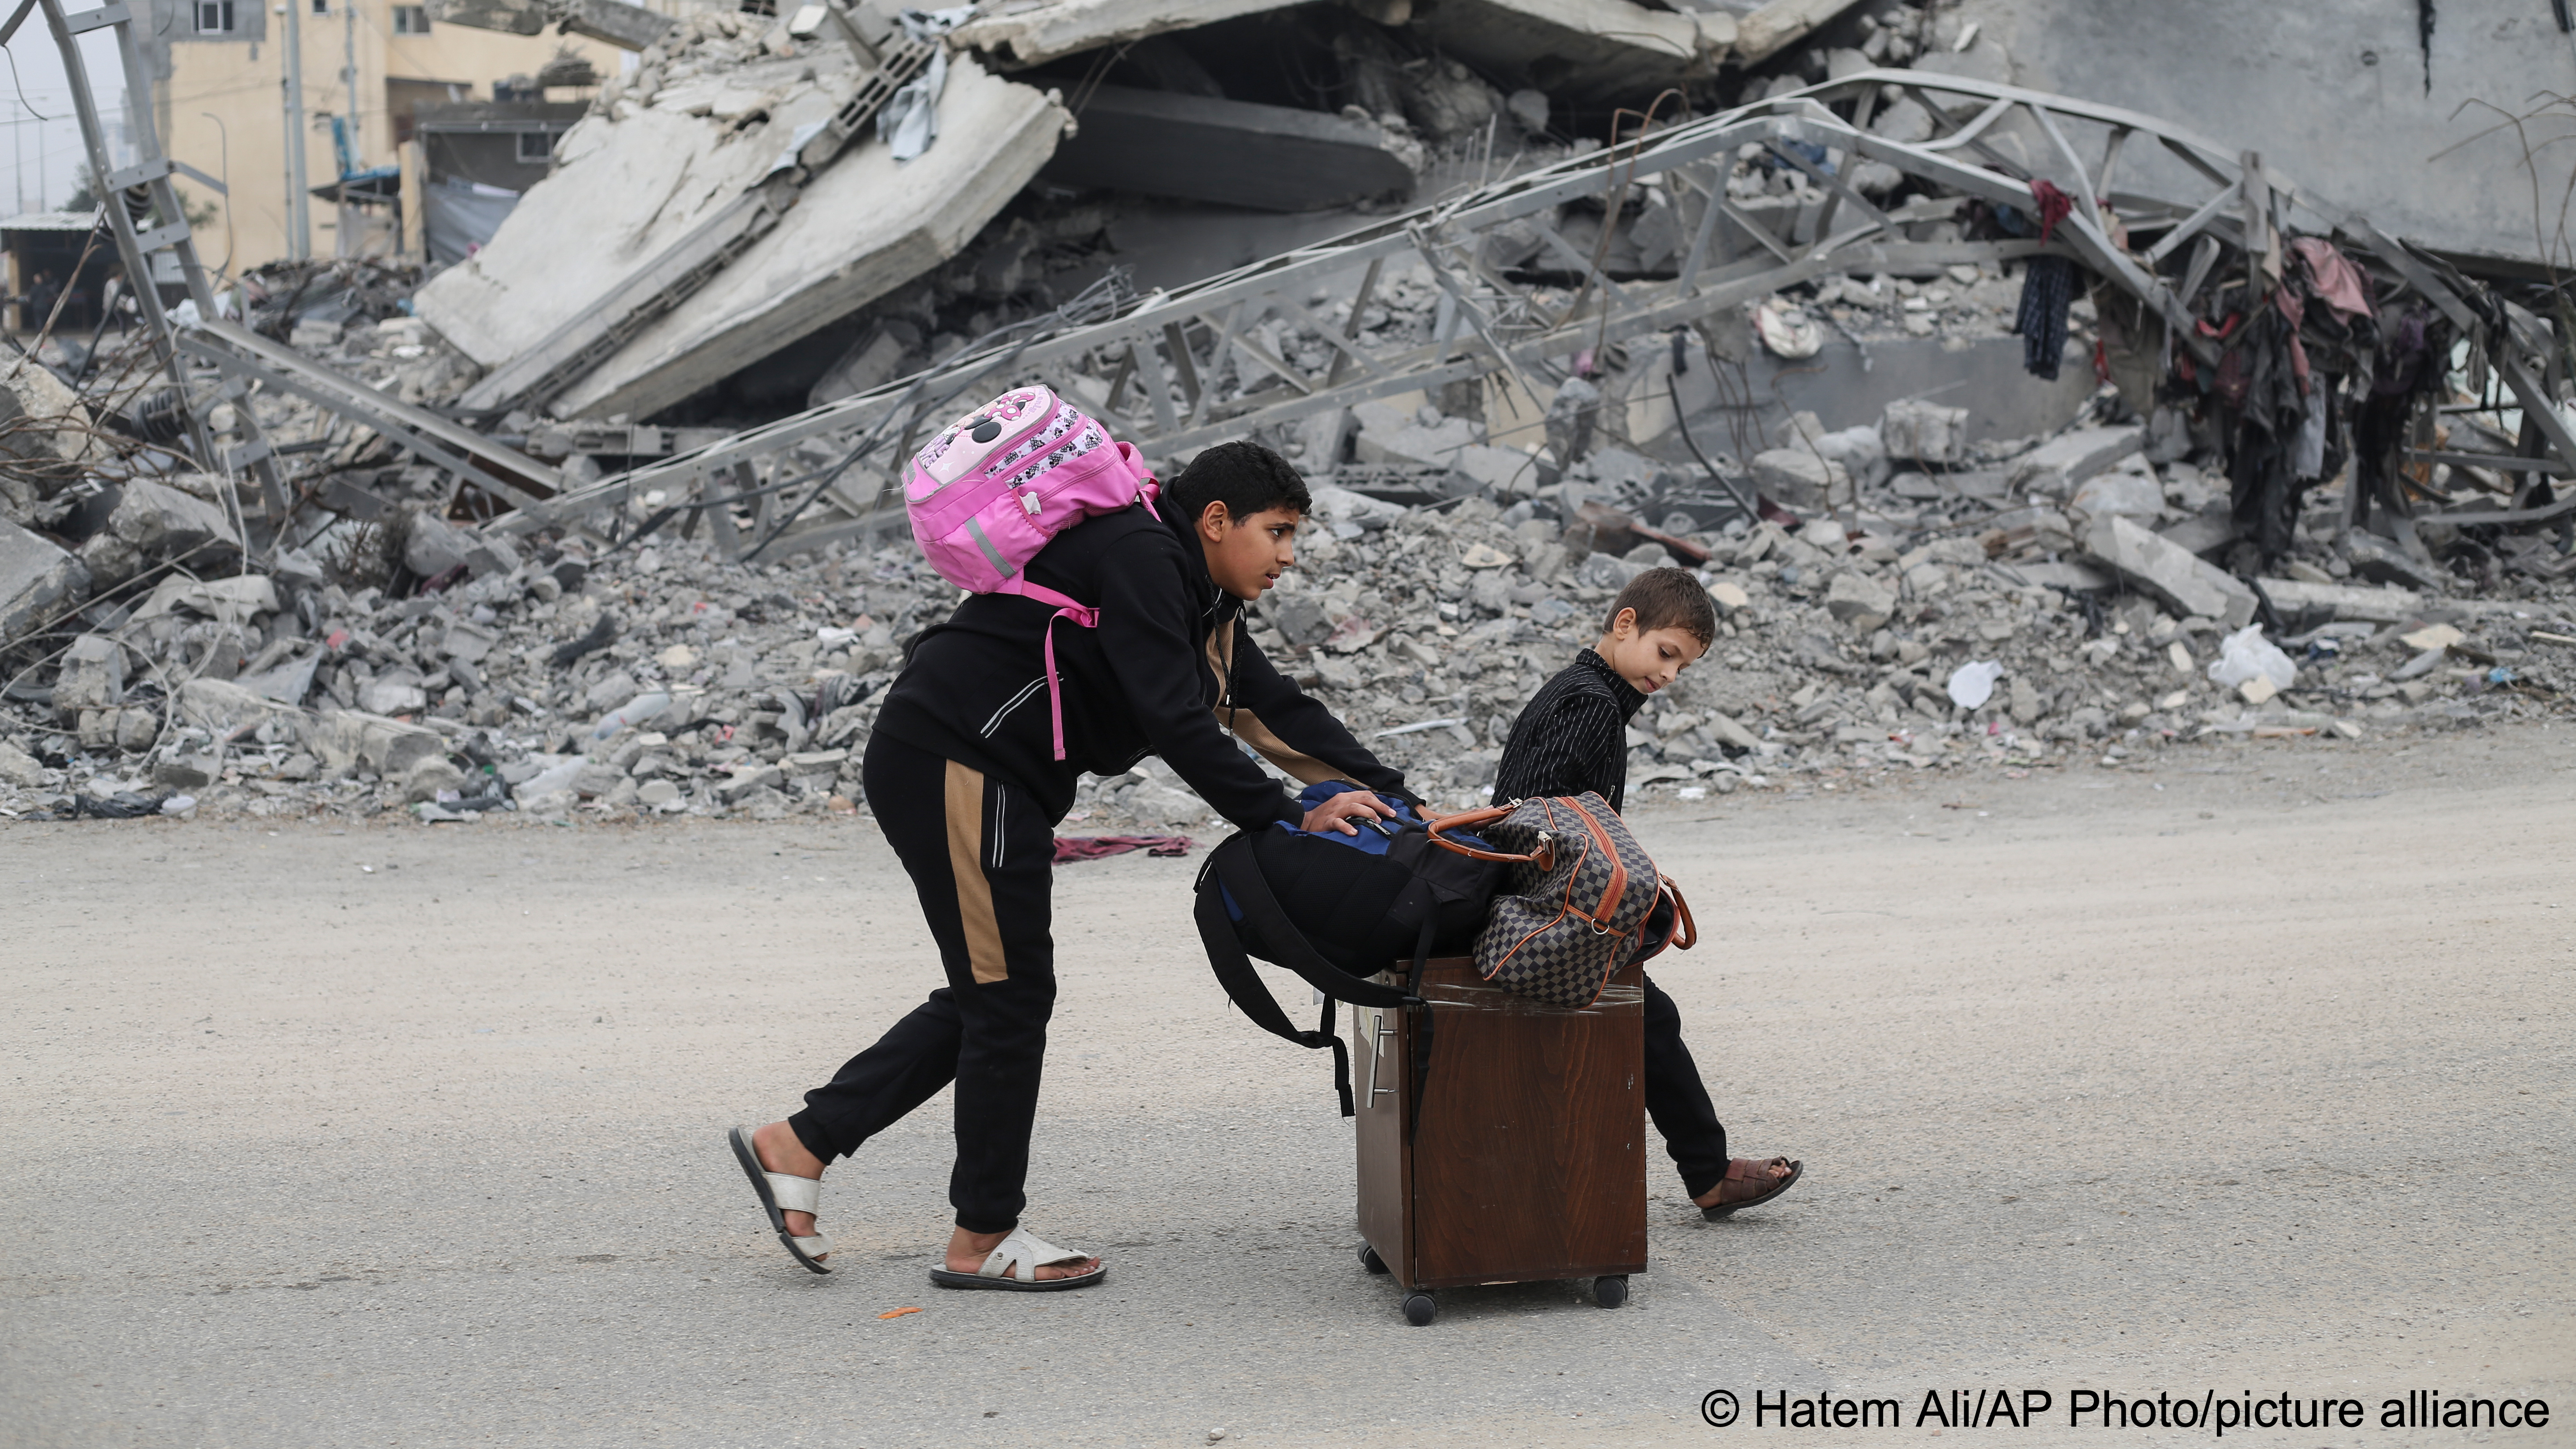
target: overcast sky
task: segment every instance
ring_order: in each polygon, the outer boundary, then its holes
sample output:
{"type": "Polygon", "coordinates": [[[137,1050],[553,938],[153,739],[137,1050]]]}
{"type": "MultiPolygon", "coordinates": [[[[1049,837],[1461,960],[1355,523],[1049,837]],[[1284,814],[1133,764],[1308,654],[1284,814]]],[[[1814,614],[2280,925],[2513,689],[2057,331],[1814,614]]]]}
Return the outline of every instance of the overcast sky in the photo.
{"type": "MultiPolygon", "coordinates": [[[[12,213],[60,206],[76,187],[84,150],[57,46],[39,12],[31,15],[6,47],[6,58],[15,75],[0,75],[0,116],[7,119],[8,140],[0,143],[0,207],[12,213]]],[[[122,112],[123,85],[111,32],[101,29],[80,37],[97,103],[111,125],[122,112]]],[[[65,9],[76,12],[89,7],[87,0],[70,0],[65,9]]]]}

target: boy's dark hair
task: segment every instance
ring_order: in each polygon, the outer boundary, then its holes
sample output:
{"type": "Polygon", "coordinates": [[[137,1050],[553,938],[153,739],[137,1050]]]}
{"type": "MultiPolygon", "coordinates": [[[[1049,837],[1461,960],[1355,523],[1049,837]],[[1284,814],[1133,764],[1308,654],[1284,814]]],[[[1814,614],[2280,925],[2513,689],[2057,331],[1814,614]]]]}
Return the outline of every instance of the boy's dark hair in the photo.
{"type": "Polygon", "coordinates": [[[1637,575],[1620,591],[1604,618],[1603,633],[1609,633],[1621,611],[1631,609],[1635,611],[1640,634],[1663,628],[1680,628],[1694,637],[1705,647],[1714,642],[1718,623],[1711,598],[1691,573],[1676,567],[1657,567],[1637,575]]]}
{"type": "Polygon", "coordinates": [[[1312,501],[1307,485],[1284,456],[1248,440],[1218,444],[1199,453],[1164,489],[1163,496],[1184,521],[1195,521],[1213,501],[1224,503],[1229,519],[1237,521],[1272,508],[1287,508],[1302,514],[1311,511],[1312,501]]]}

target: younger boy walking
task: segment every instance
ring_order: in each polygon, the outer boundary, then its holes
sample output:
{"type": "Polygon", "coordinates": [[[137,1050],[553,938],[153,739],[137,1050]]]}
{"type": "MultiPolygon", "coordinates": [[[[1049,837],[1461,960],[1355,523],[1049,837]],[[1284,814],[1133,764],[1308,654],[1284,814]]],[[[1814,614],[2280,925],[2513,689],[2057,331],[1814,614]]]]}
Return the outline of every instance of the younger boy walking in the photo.
{"type": "MultiPolygon", "coordinates": [[[[1614,600],[1600,639],[1542,687],[1518,716],[1505,746],[1494,787],[1495,801],[1596,792],[1616,810],[1624,807],[1628,723],[1649,695],[1667,687],[1715,639],[1716,619],[1710,599],[1690,573],[1674,568],[1657,568],[1636,576],[1614,600]]],[[[1681,1033],[1678,1009],[1649,977],[1643,982],[1646,1106],[1695,1204],[1712,1220],[1776,1199],[1798,1179],[1803,1164],[1787,1159],[1729,1159],[1726,1136],[1681,1033]]]]}

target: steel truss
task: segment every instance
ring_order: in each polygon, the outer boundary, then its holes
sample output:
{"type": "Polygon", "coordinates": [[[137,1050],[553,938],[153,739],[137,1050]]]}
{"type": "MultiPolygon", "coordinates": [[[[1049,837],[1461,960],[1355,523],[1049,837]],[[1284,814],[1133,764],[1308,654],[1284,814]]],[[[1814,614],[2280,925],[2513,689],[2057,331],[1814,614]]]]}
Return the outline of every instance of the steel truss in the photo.
{"type": "MultiPolygon", "coordinates": [[[[693,510],[728,516],[736,499],[758,498],[764,538],[782,551],[860,535],[901,519],[900,493],[886,485],[922,432],[988,393],[1033,378],[1083,397],[1075,377],[1087,360],[1117,358],[1104,419],[1150,458],[1166,461],[1247,431],[1387,396],[1508,372],[1700,320],[1795,284],[1835,274],[1901,272],[2048,253],[2072,258],[2152,308],[2173,345],[2214,364],[2218,349],[2197,330],[2191,305],[2228,251],[2260,259],[2291,229],[2335,234],[2384,265],[2465,329],[2485,324],[2433,263],[2244,153],[2135,112],[2007,86],[1909,71],[1869,71],[1627,141],[1136,303],[1114,319],[973,352],[927,372],[662,460],[494,520],[489,527],[526,532],[657,492],[693,510]],[[1615,278],[1557,228],[1561,207],[1594,200],[1615,220],[1636,188],[1651,181],[1675,201],[1690,239],[1667,275],[1615,278]],[[1354,325],[1332,323],[1308,299],[1359,276],[1348,316],[1358,319],[1388,262],[1409,256],[1426,265],[1443,293],[1431,342],[1374,343],[1354,325]],[[1964,197],[2030,211],[2034,181],[2050,181],[2079,202],[2049,240],[1915,241],[1908,228],[1953,215],[1964,197]],[[1788,236],[1729,199],[1726,182],[1744,146],[1757,146],[1811,176],[1827,199],[1788,236]],[[1531,232],[1573,285],[1564,304],[1488,265],[1487,242],[1511,227],[1524,243],[1531,232]],[[2122,158],[2136,144],[2174,155],[2210,188],[2199,197],[2161,198],[2116,189],[2122,158]],[[1858,160],[1880,160],[1940,195],[1884,210],[1845,180],[1858,160]],[[1887,88],[1920,101],[1939,134],[1915,144],[1870,134],[1867,123],[1887,88]],[[1260,343],[1253,329],[1270,317],[1323,338],[1332,355],[1323,371],[1303,369],[1260,343]],[[1227,362],[1273,374],[1284,386],[1220,402],[1214,384],[1227,362]],[[2007,135],[2047,159],[2025,166],[2000,142],[2007,135]],[[2188,245],[2179,283],[2157,268],[2188,245]]],[[[2519,312],[2496,350],[2502,374],[2562,468],[2576,466],[2576,445],[2533,371],[2553,344],[2539,321],[2519,312]]],[[[2576,506],[2575,494],[2541,512],[2444,517],[2459,522],[2522,522],[2576,506]]]]}
{"type": "MultiPolygon", "coordinates": [[[[208,275],[198,256],[173,176],[183,175],[221,196],[227,190],[221,181],[164,155],[151,119],[150,76],[137,35],[138,16],[126,0],[111,0],[95,9],[67,14],[60,0],[22,0],[0,28],[0,46],[5,46],[39,7],[58,47],[81,130],[85,155],[93,176],[104,178],[102,210],[156,360],[183,402],[187,429],[200,465],[230,476],[247,471],[263,486],[269,520],[282,525],[285,500],[276,463],[238,384],[228,385],[211,400],[192,395],[174,324],[154,284],[154,258],[166,251],[173,257],[198,315],[213,319],[217,308],[208,275]],[[78,36],[101,28],[113,32],[127,103],[135,165],[114,168],[78,36]],[[234,401],[244,443],[228,452],[219,450],[205,419],[214,401],[234,401]]],[[[244,526],[235,497],[233,525],[244,526]]]]}

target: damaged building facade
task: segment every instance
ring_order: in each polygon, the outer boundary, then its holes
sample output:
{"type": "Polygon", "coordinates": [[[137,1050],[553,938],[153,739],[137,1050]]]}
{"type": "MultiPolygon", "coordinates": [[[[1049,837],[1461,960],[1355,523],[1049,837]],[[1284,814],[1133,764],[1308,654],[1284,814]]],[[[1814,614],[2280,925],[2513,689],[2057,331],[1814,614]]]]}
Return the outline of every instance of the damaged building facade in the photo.
{"type": "MultiPolygon", "coordinates": [[[[577,105],[622,64],[617,47],[577,34],[516,35],[448,21],[438,4],[391,0],[302,0],[295,27],[301,50],[302,185],[312,191],[334,189],[344,175],[388,174],[364,188],[373,201],[345,219],[335,199],[308,195],[301,248],[292,232],[295,211],[277,183],[295,163],[279,113],[287,17],[257,0],[152,0],[141,8],[151,27],[139,41],[152,82],[148,110],[171,155],[221,184],[180,183],[199,213],[210,257],[235,274],[298,255],[420,260],[433,183],[478,170],[427,139],[419,123],[461,103],[577,105]]],[[[533,177],[524,165],[463,179],[497,192],[545,175],[547,148],[519,142],[515,130],[503,143],[532,152],[533,177]]]]}
{"type": "MultiPolygon", "coordinates": [[[[590,1],[461,11],[459,24],[570,30],[625,50],[489,244],[412,290],[346,266],[270,276],[174,334],[218,450],[267,449],[261,476],[149,431],[148,385],[79,391],[23,362],[0,613],[10,652],[0,810],[133,812],[182,798],[253,810],[751,812],[848,808],[873,707],[908,637],[955,597],[914,558],[890,481],[926,432],[1003,386],[1038,379],[1077,399],[1165,469],[1230,436],[1278,446],[1319,486],[1300,566],[1262,608],[1257,638],[1446,806],[1479,803],[1511,716],[1636,570],[1668,561],[1699,571],[1724,619],[1714,657],[1632,730],[1632,780],[1651,800],[1896,770],[2127,764],[2194,738],[2334,738],[2559,709],[2571,618],[2567,310],[2527,245],[2476,221],[2419,241],[2244,135],[2014,81],[2076,53],[2034,5],[1647,8],[1618,1],[1270,6],[1053,0],[901,15],[837,7],[654,14],[590,1]]],[[[1084,787],[1085,819],[1187,828],[1205,811],[1153,769],[1084,787]]]]}

